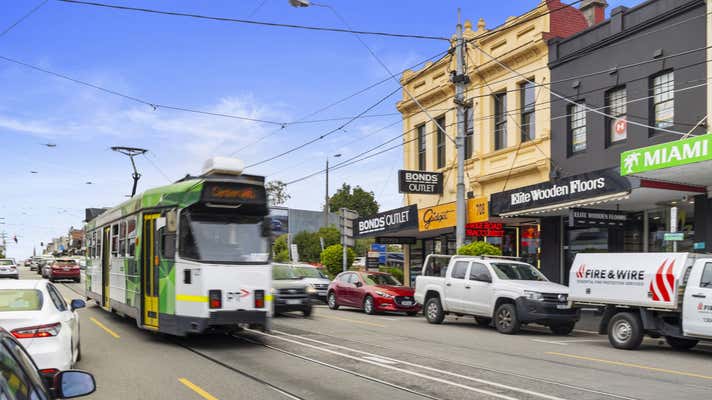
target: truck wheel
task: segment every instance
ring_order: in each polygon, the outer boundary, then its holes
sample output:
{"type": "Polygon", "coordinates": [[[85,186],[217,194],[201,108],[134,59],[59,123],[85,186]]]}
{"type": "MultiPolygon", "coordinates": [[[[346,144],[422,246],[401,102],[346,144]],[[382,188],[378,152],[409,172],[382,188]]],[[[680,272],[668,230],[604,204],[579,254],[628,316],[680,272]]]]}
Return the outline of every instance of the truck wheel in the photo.
{"type": "Polygon", "coordinates": [[[666,336],[665,339],[668,344],[674,349],[679,350],[688,350],[694,347],[698,344],[699,340],[681,338],[666,336]]]}
{"type": "Polygon", "coordinates": [[[478,325],[484,326],[488,326],[491,324],[492,320],[493,319],[486,317],[476,316],[474,317],[478,325]]]}
{"type": "Polygon", "coordinates": [[[366,296],[364,300],[363,307],[365,313],[369,315],[372,315],[376,313],[374,301],[373,297],[369,296],[366,296]]]}
{"type": "Polygon", "coordinates": [[[310,317],[312,313],[312,305],[310,304],[308,304],[302,311],[303,316],[306,317],[310,317]]]}
{"type": "Polygon", "coordinates": [[[337,302],[336,296],[334,292],[330,292],[328,295],[327,299],[327,303],[330,309],[335,310],[336,310],[340,307],[339,306],[337,302]]]}
{"type": "Polygon", "coordinates": [[[568,335],[573,331],[575,324],[574,322],[564,322],[566,323],[561,323],[551,324],[549,327],[552,332],[553,333],[557,335],[568,335]]]}
{"type": "Polygon", "coordinates": [[[510,303],[504,303],[498,307],[495,313],[495,324],[496,328],[500,333],[507,334],[514,334],[519,331],[521,324],[518,318],[515,305],[510,303]]]}
{"type": "Polygon", "coordinates": [[[624,312],[616,314],[612,317],[608,325],[608,335],[609,341],[615,348],[631,350],[637,349],[642,342],[644,336],[639,316],[628,312],[624,312]]]}
{"type": "Polygon", "coordinates": [[[445,316],[439,297],[433,297],[426,302],[425,307],[424,313],[426,318],[429,323],[434,324],[441,324],[443,321],[445,316]]]}

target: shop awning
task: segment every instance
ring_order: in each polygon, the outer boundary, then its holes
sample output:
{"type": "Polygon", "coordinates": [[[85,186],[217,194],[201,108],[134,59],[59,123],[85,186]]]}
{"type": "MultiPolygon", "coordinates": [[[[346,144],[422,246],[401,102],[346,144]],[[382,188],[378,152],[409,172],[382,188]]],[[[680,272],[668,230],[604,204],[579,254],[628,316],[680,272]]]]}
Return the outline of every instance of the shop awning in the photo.
{"type": "Polygon", "coordinates": [[[524,210],[510,212],[500,213],[500,217],[506,218],[523,215],[532,215],[541,214],[566,210],[570,208],[587,207],[604,203],[623,200],[629,198],[631,192],[627,191],[623,191],[621,192],[598,196],[586,199],[570,201],[568,202],[524,210]]]}

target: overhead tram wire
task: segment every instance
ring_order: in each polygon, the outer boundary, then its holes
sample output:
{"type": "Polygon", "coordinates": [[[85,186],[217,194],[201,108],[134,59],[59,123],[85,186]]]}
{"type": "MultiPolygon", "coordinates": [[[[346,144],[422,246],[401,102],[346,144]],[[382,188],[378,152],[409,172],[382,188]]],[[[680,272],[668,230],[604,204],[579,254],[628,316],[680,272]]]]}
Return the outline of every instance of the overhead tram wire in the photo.
{"type": "Polygon", "coordinates": [[[50,0],[43,0],[31,9],[20,18],[16,21],[10,25],[1,32],[0,33],[0,38],[6,34],[32,15],[46,4],[50,0]]]}
{"type": "Polygon", "coordinates": [[[280,23],[242,19],[211,16],[189,13],[178,12],[144,8],[124,6],[112,4],[75,0],[57,0],[62,2],[81,5],[101,7],[105,8],[139,12],[163,15],[175,16],[234,23],[298,29],[307,30],[346,33],[402,38],[447,41],[451,40],[446,37],[412,34],[404,34],[388,32],[368,31],[334,28],[330,27],[308,26],[304,25],[280,23]]]}

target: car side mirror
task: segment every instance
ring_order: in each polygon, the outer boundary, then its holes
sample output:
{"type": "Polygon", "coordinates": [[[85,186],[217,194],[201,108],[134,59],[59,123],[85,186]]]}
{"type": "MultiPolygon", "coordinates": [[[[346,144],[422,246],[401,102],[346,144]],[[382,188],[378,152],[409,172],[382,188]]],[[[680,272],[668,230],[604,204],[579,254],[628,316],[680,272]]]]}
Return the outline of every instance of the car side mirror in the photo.
{"type": "Polygon", "coordinates": [[[359,281],[354,284],[356,287],[361,287],[363,285],[362,282],[359,281]]]}
{"type": "Polygon", "coordinates": [[[84,300],[78,299],[73,299],[70,304],[71,310],[74,311],[74,310],[86,307],[86,304],[84,300]]]}
{"type": "Polygon", "coordinates": [[[55,375],[54,382],[55,396],[56,398],[67,399],[84,396],[93,393],[96,389],[96,384],[93,375],[84,371],[74,370],[66,370],[55,375]]]}

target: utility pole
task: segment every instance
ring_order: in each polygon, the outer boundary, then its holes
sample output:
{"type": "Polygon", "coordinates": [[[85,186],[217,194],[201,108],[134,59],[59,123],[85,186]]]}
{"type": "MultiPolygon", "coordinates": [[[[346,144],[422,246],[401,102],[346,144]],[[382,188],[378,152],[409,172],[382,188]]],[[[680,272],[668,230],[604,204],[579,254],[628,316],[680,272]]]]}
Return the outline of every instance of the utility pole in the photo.
{"type": "Polygon", "coordinates": [[[709,61],[712,61],[712,39],[712,0],[707,0],[706,16],[707,26],[706,32],[707,42],[706,66],[707,72],[707,108],[706,112],[707,118],[707,132],[712,131],[709,126],[712,126],[712,83],[709,82],[712,80],[712,66],[709,61]]]}
{"type": "Polygon", "coordinates": [[[324,227],[328,227],[329,223],[328,217],[329,213],[329,160],[327,155],[325,173],[325,196],[324,213],[323,218],[324,216],[324,227]]]}
{"type": "Polygon", "coordinates": [[[456,64],[456,74],[451,78],[455,86],[455,97],[454,101],[457,107],[457,129],[456,138],[457,170],[456,219],[456,247],[459,248],[464,244],[465,234],[466,212],[464,172],[465,154],[465,102],[464,97],[465,87],[469,82],[469,77],[464,73],[465,67],[465,60],[463,31],[461,22],[460,9],[458,9],[458,21],[456,31],[456,46],[455,50],[456,64]]]}

